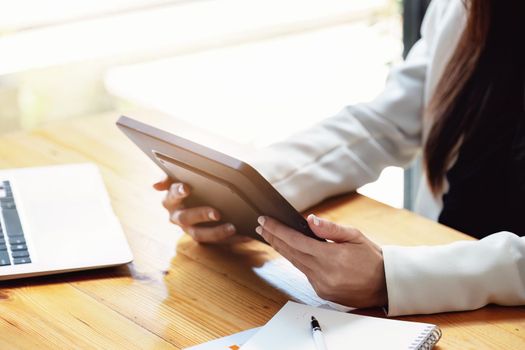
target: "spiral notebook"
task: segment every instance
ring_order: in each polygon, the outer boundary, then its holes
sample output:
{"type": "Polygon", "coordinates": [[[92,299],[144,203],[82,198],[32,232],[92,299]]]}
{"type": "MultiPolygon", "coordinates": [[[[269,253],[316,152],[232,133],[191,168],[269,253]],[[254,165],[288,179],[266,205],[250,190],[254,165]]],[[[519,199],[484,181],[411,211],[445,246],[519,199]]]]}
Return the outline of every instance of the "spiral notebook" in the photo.
{"type": "Polygon", "coordinates": [[[421,350],[432,349],[441,336],[441,330],[436,326],[431,324],[402,321],[357,315],[309,306],[289,301],[275,316],[241,347],[241,350],[288,350],[292,349],[311,350],[316,350],[311,334],[310,323],[311,316],[315,316],[318,320],[323,331],[326,346],[328,350],[368,349],[386,349],[421,350]]]}

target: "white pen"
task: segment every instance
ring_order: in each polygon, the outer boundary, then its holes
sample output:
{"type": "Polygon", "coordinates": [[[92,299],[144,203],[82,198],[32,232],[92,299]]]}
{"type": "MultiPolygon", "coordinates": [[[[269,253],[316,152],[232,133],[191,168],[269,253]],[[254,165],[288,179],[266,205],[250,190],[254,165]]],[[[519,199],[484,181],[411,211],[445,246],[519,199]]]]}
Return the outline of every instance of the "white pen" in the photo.
{"type": "Polygon", "coordinates": [[[314,316],[311,316],[311,324],[312,334],[315,346],[317,350],[327,350],[326,344],[324,338],[323,333],[318,321],[317,320],[314,316]]]}

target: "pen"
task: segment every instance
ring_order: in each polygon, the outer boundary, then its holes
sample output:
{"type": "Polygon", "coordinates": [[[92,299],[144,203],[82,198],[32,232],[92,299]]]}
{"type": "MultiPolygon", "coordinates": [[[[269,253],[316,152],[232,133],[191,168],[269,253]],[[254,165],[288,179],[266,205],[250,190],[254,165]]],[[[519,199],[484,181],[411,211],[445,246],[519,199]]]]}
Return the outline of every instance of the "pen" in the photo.
{"type": "Polygon", "coordinates": [[[317,350],[327,350],[323,335],[323,333],[318,321],[317,320],[314,316],[311,316],[311,324],[312,334],[315,346],[317,350]]]}

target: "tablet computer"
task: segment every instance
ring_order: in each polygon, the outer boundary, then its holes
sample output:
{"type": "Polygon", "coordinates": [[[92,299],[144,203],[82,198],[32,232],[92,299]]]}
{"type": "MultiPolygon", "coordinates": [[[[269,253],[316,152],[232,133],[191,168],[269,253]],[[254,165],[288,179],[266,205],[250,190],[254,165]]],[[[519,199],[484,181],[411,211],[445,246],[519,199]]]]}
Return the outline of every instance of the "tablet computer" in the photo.
{"type": "MultiPolygon", "coordinates": [[[[221,223],[229,222],[235,225],[237,233],[249,236],[258,240],[265,242],[254,230],[258,226],[257,218],[262,215],[273,217],[288,226],[310,237],[320,240],[311,230],[303,216],[261,175],[252,167],[248,164],[225,154],[122,115],[117,122],[117,126],[155,163],[174,181],[183,182],[191,187],[191,195],[184,201],[185,207],[204,206],[212,206],[221,212],[221,223]]],[[[218,224],[214,222],[200,225],[218,224]]]]}

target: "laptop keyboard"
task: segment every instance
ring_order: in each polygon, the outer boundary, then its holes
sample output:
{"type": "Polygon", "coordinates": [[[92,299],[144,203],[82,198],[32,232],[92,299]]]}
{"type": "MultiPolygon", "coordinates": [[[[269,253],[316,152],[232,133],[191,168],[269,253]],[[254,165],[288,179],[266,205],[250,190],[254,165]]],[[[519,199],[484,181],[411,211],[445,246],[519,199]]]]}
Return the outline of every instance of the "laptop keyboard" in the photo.
{"type": "Polygon", "coordinates": [[[0,226],[0,266],[17,265],[31,263],[31,261],[18,212],[13,195],[10,183],[9,181],[0,182],[0,203],[1,213],[5,227],[0,226]]]}

